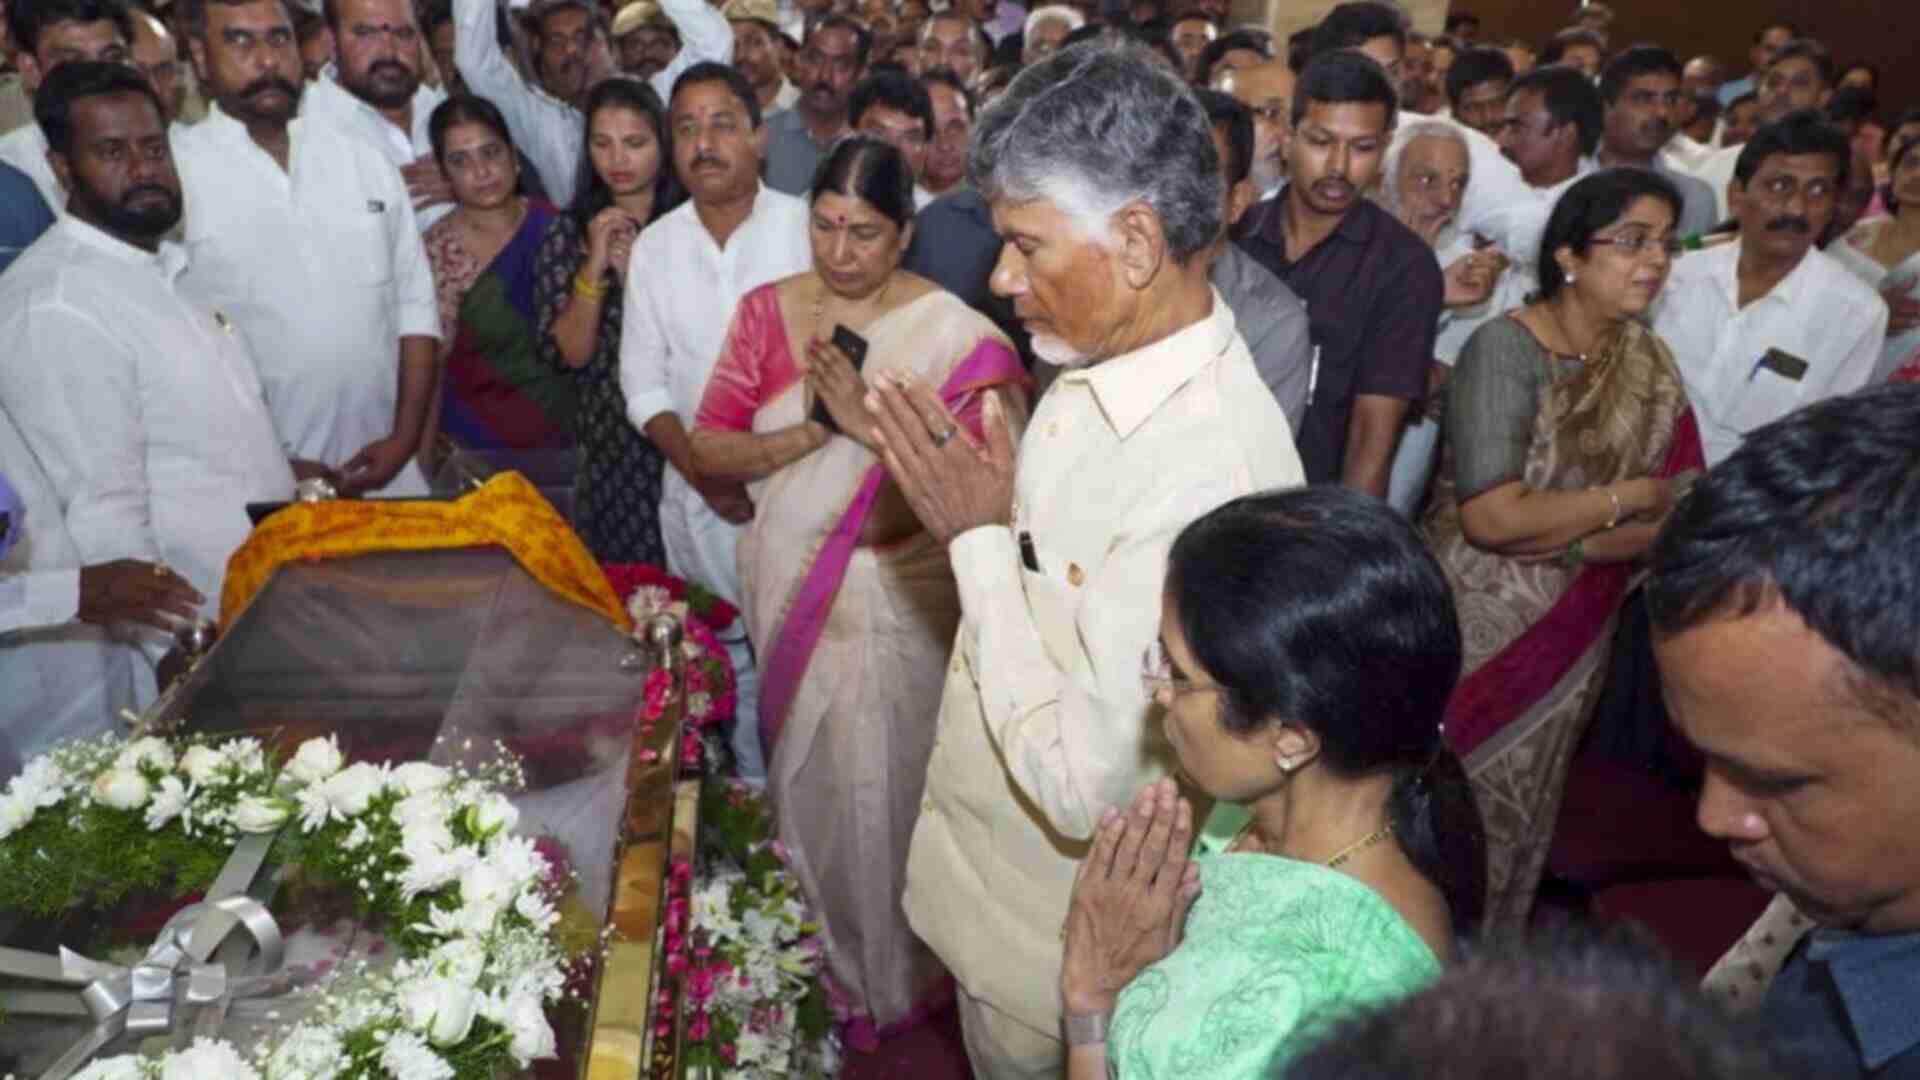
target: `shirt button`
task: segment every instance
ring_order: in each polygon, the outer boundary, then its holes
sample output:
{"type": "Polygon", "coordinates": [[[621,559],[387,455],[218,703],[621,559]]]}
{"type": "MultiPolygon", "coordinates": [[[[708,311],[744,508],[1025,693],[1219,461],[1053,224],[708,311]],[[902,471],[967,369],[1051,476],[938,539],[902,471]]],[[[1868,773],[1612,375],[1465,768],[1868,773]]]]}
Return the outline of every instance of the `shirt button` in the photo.
{"type": "Polygon", "coordinates": [[[1084,581],[1084,571],[1076,564],[1070,564],[1067,576],[1070,584],[1075,587],[1080,587],[1084,581]]]}
{"type": "Polygon", "coordinates": [[[923,813],[931,814],[935,812],[934,802],[929,798],[922,798],[921,808],[923,813]]]}

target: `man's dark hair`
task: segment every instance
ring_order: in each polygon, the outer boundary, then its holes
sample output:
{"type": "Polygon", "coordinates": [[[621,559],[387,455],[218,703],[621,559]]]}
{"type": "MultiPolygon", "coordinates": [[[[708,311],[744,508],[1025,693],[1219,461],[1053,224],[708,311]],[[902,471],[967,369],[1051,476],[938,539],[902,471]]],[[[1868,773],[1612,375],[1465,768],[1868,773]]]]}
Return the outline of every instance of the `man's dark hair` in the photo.
{"type": "Polygon", "coordinates": [[[1308,26],[1289,35],[1286,43],[1287,51],[1286,56],[1289,69],[1297,76],[1305,67],[1312,55],[1312,40],[1317,26],[1308,26]]]}
{"type": "Polygon", "coordinates": [[[7,27],[14,48],[36,55],[41,34],[50,27],[65,23],[87,24],[102,21],[111,22],[127,44],[131,45],[134,35],[130,12],[123,0],[11,0],[6,6],[7,27]]]}
{"type": "MultiPolygon", "coordinates": [[[[303,6],[293,5],[288,9],[292,19],[295,37],[298,44],[303,47],[330,28],[327,18],[315,13],[303,6]]],[[[451,11],[447,9],[447,19],[451,21],[451,11]]],[[[330,2],[327,6],[330,10],[333,6],[330,2]]]]}
{"type": "Polygon", "coordinates": [[[1640,930],[1620,924],[1602,928],[1571,924],[1526,938],[1483,940],[1421,992],[1341,1021],[1273,1076],[1294,1080],[1476,1080],[1650,1080],[1783,1080],[1795,1074],[1772,1034],[1753,1017],[1735,1017],[1719,1009],[1640,930]]]}
{"type": "MultiPolygon", "coordinates": [[[[582,11],[588,16],[589,26],[599,30],[607,29],[604,19],[600,11],[588,0],[538,0],[529,8],[535,37],[545,37],[548,20],[554,15],[567,11],[582,11]]],[[[338,0],[324,0],[330,13],[338,0]]],[[[333,15],[329,13],[329,23],[333,22],[333,15]]]]}
{"type": "Polygon", "coordinates": [[[131,93],[139,94],[152,103],[158,115],[164,118],[166,114],[158,96],[145,76],[127,64],[113,62],[71,61],[59,65],[46,75],[34,97],[33,104],[34,118],[46,139],[50,149],[65,155],[71,153],[73,140],[72,107],[76,101],[90,97],[131,93]]]}
{"type": "Polygon", "coordinates": [[[1769,70],[1790,59],[1803,58],[1812,62],[1824,86],[1830,87],[1834,85],[1837,73],[1836,64],[1830,51],[1824,44],[1816,39],[1796,37],[1776,53],[1768,65],[1769,70]]]}
{"type": "Polygon", "coordinates": [[[454,18],[450,0],[435,0],[422,6],[421,23],[422,34],[430,35],[441,26],[453,22],[454,18]]]}
{"type": "Polygon", "coordinates": [[[1571,27],[1560,31],[1553,35],[1540,55],[1539,62],[1543,65],[1550,65],[1562,62],[1568,49],[1577,45],[1587,45],[1593,48],[1604,57],[1606,46],[1605,40],[1597,33],[1583,28],[1571,27]]]}
{"type": "Polygon", "coordinates": [[[1317,57],[1329,51],[1357,48],[1370,40],[1384,36],[1391,37],[1404,48],[1407,38],[1407,22],[1400,10],[1378,0],[1352,0],[1333,7],[1313,30],[1310,40],[1310,56],[1317,57]]]}
{"type": "Polygon", "coordinates": [[[1602,98],[1607,105],[1617,104],[1620,95],[1633,79],[1651,75],[1670,75],[1678,81],[1683,75],[1682,63],[1672,52],[1660,46],[1648,44],[1636,44],[1621,51],[1605,64],[1601,72],[1599,86],[1602,98]]]}
{"type": "Polygon", "coordinates": [[[873,35],[865,26],[850,17],[839,14],[832,14],[821,20],[811,28],[807,35],[808,40],[829,29],[841,29],[849,31],[854,37],[856,63],[864,68],[867,64],[873,41],[873,35]]]}
{"type": "Polygon", "coordinates": [[[1717,617],[1747,615],[1778,599],[1853,665],[1868,682],[1908,700],[1920,696],[1920,563],[1920,401],[1920,385],[1895,383],[1817,402],[1748,434],[1733,454],[1709,471],[1670,516],[1653,547],[1646,599],[1656,635],[1675,635],[1717,617]]]}
{"type": "Polygon", "coordinates": [[[1796,38],[1800,36],[1798,28],[1794,24],[1782,21],[1775,21],[1764,24],[1755,31],[1751,43],[1757,45],[1763,43],[1767,34],[1774,29],[1785,29],[1792,38],[1796,38]]]}
{"type": "Polygon", "coordinates": [[[934,123],[931,99],[923,85],[905,72],[882,71],[869,75],[854,86],[849,95],[848,114],[849,127],[857,129],[862,116],[872,107],[883,106],[920,120],[926,139],[930,142],[934,136],[934,123]]]}
{"type": "Polygon", "coordinates": [[[1197,75],[1203,81],[1211,78],[1213,66],[1231,51],[1242,50],[1254,52],[1269,60],[1273,58],[1272,37],[1264,31],[1241,29],[1224,34],[1208,44],[1200,53],[1197,62],[1197,75]]]}
{"type": "Polygon", "coordinates": [[[1244,181],[1250,174],[1255,136],[1252,112],[1246,105],[1230,94],[1207,88],[1200,88],[1196,93],[1211,125],[1224,133],[1228,156],[1222,163],[1228,186],[1244,181]]]}
{"type": "Polygon", "coordinates": [[[923,74],[920,80],[924,88],[936,84],[944,85],[954,90],[962,100],[964,111],[970,120],[974,117],[976,110],[976,100],[972,91],[953,69],[943,67],[930,70],[923,74]]]}
{"type": "Polygon", "coordinates": [[[673,103],[686,88],[696,85],[714,83],[723,84],[742,104],[749,118],[751,128],[758,129],[763,121],[757,93],[744,75],[735,67],[710,61],[701,61],[687,68],[675,82],[667,106],[670,117],[673,103]]]}
{"type": "Polygon", "coordinates": [[[1513,64],[1502,49],[1487,47],[1475,47],[1461,52],[1448,72],[1445,89],[1450,103],[1456,108],[1466,92],[1481,84],[1493,81],[1511,83],[1515,76],[1513,64]]]}
{"type": "Polygon", "coordinates": [[[1598,90],[1588,78],[1577,69],[1564,63],[1538,67],[1519,77],[1510,86],[1509,97],[1522,92],[1533,92],[1541,95],[1546,110],[1555,128],[1570,124],[1576,127],[1579,151],[1583,155],[1591,155],[1598,145],[1604,130],[1604,103],[1598,90]]]}
{"type": "Polygon", "coordinates": [[[1847,85],[1835,90],[1823,111],[1828,120],[1836,125],[1859,124],[1871,118],[1878,106],[1872,91],[1859,86],[1847,85]]]}
{"type": "Polygon", "coordinates": [[[1291,110],[1291,122],[1295,129],[1306,115],[1310,104],[1384,104],[1387,111],[1386,130],[1391,131],[1396,121],[1398,102],[1397,91],[1381,66],[1365,55],[1348,49],[1338,49],[1324,53],[1316,52],[1298,78],[1291,110]]]}
{"type": "Polygon", "coordinates": [[[1794,112],[1773,123],[1761,126],[1743,146],[1735,164],[1734,179],[1744,187],[1752,180],[1767,158],[1776,155],[1827,155],[1835,160],[1838,168],[1836,189],[1844,190],[1849,179],[1852,154],[1848,138],[1815,110],[1806,109],[1794,112]]]}
{"type": "Polygon", "coordinates": [[[1453,12],[1446,17],[1444,25],[1444,32],[1449,35],[1456,35],[1462,27],[1470,24],[1477,30],[1481,25],[1481,19],[1476,15],[1470,12],[1453,12]]]}
{"type": "MultiPolygon", "coordinates": [[[[174,0],[182,7],[182,20],[187,29],[189,36],[204,39],[207,27],[207,9],[210,4],[216,4],[228,7],[244,6],[254,0],[174,0]]],[[[296,6],[287,0],[279,0],[283,10],[287,12],[290,26],[293,22],[293,13],[296,6]]]]}

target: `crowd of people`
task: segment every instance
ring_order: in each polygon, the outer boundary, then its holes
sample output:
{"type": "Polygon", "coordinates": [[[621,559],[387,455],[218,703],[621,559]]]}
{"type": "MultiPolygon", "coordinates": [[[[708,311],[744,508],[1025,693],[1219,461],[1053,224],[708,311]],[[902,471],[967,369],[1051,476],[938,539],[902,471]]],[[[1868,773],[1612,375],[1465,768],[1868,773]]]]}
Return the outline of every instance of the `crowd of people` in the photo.
{"type": "Polygon", "coordinates": [[[1225,1],[799,0],[534,0],[159,0],[5,0],[0,172],[0,774],[60,739],[108,730],[152,699],[178,623],[212,613],[252,503],[288,500],[307,481],[342,498],[448,495],[468,459],[533,473],[598,560],[658,564],[742,607],[733,767],[770,792],[789,862],[819,916],[848,1044],[861,1051],[955,1006],[976,1076],[1920,1075],[1920,867],[1901,831],[1920,809],[1920,570],[1920,335],[1920,113],[1885,109],[1874,67],[1842,65],[1806,27],[1759,26],[1743,73],[1643,41],[1603,3],[1584,3],[1549,41],[1495,40],[1468,11],[1424,35],[1391,2],[1351,0],[1289,39],[1227,22],[1225,1]],[[1780,899],[1735,951],[1738,978],[1770,983],[1741,1021],[1619,942],[1527,942],[1570,769],[1598,714],[1693,747],[1699,825],[1780,899]],[[1647,708],[1623,717],[1596,705],[1635,670],[1647,708]],[[1614,1043],[1575,1068],[1566,1047],[1614,1043]]]}

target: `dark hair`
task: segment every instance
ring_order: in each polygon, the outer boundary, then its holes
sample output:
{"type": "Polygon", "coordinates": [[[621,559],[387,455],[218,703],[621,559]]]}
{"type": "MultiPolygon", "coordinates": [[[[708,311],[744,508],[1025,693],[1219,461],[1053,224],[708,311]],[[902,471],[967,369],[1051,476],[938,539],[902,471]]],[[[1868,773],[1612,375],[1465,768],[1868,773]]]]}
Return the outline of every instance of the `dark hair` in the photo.
{"type": "MultiPolygon", "coordinates": [[[[181,5],[182,20],[190,36],[204,39],[207,26],[207,9],[210,4],[215,4],[225,7],[239,7],[254,2],[254,0],[174,0],[181,5]]],[[[293,23],[293,12],[296,6],[288,0],[278,0],[281,6],[288,16],[289,24],[293,23]]]]}
{"type": "Polygon", "coordinates": [[[1228,156],[1222,163],[1228,185],[1236,184],[1249,177],[1255,136],[1251,109],[1232,95],[1207,88],[1198,88],[1196,94],[1212,126],[1217,129],[1223,129],[1228,156]]]}
{"type": "Polygon", "coordinates": [[[1849,179],[1852,153],[1846,136],[1826,121],[1816,110],[1803,108],[1769,124],[1762,125],[1744,145],[1735,162],[1734,179],[1744,188],[1760,169],[1766,158],[1777,154],[1798,155],[1824,154],[1834,158],[1838,168],[1836,188],[1844,189],[1849,179]]]}
{"type": "Polygon", "coordinates": [[[1829,121],[1837,125],[1862,123],[1870,118],[1878,106],[1872,91],[1856,86],[1842,86],[1833,92],[1823,112],[1829,121]]]}
{"type": "Polygon", "coordinates": [[[1384,68],[1360,52],[1344,49],[1323,52],[1316,51],[1298,78],[1291,109],[1291,124],[1296,128],[1307,113],[1310,104],[1384,104],[1387,110],[1386,130],[1391,131],[1397,119],[1398,99],[1396,91],[1384,68]]]}
{"type": "Polygon", "coordinates": [[[1241,50],[1254,52],[1269,60],[1273,58],[1271,35],[1263,31],[1241,29],[1229,32],[1217,38],[1204,47],[1197,59],[1197,74],[1203,81],[1211,78],[1212,68],[1230,51],[1241,50]]]}
{"type": "Polygon", "coordinates": [[[1757,93],[1753,91],[1748,91],[1735,97],[1726,103],[1724,111],[1728,112],[1745,105],[1757,105],[1757,93]]]}
{"type": "Polygon", "coordinates": [[[1549,931],[1476,943],[1434,982],[1412,995],[1362,1010],[1328,1027],[1315,1044],[1272,1075],[1292,1080],[1479,1080],[1484,1076],[1509,1080],[1783,1080],[1796,1075],[1774,1033],[1762,1026],[1756,1015],[1736,1016],[1719,1008],[1699,991],[1696,977],[1679,971],[1646,931],[1634,925],[1565,923],[1549,931]]]}
{"type": "Polygon", "coordinates": [[[1351,0],[1333,7],[1314,28],[1310,41],[1310,57],[1316,57],[1331,51],[1357,48],[1370,40],[1380,37],[1391,37],[1404,49],[1407,35],[1406,19],[1399,9],[1377,0],[1351,0]]]}
{"type": "Polygon", "coordinates": [[[1585,45],[1593,48],[1604,57],[1606,46],[1605,40],[1596,32],[1578,27],[1570,27],[1554,34],[1549,40],[1539,59],[1542,65],[1560,64],[1569,48],[1579,45],[1585,45]]]}
{"type": "Polygon", "coordinates": [[[64,23],[84,24],[105,21],[111,22],[127,44],[131,44],[134,34],[130,11],[122,0],[14,0],[6,6],[7,25],[14,47],[30,54],[36,54],[40,37],[47,28],[64,23]]]}
{"type": "Polygon", "coordinates": [[[1889,384],[1814,403],[1749,433],[1733,453],[1705,474],[1670,516],[1651,550],[1646,600],[1656,635],[1675,635],[1716,617],[1749,615],[1776,597],[1872,682],[1911,698],[1920,692],[1920,564],[1912,556],[1920,547],[1920,385],[1889,384]]]}
{"type": "Polygon", "coordinates": [[[964,111],[970,120],[974,117],[976,110],[976,99],[973,92],[952,68],[942,67],[926,71],[919,79],[924,89],[934,84],[944,85],[956,91],[962,100],[964,111]]]}
{"type": "Polygon", "coordinates": [[[592,122],[598,113],[608,108],[624,108],[644,116],[652,126],[660,149],[660,166],[655,179],[650,221],[658,219],[684,201],[686,196],[674,169],[671,127],[657,94],[647,82],[627,76],[615,76],[603,80],[592,87],[582,108],[584,127],[574,197],[566,212],[579,236],[584,237],[590,221],[613,202],[613,193],[594,167],[591,155],[592,122]]]}
{"type": "Polygon", "coordinates": [[[1695,108],[1694,122],[1717,120],[1724,110],[1717,96],[1712,91],[1694,95],[1693,99],[1695,108]]]}
{"type": "Polygon", "coordinates": [[[1773,21],[1762,25],[1753,35],[1752,44],[1762,44],[1768,32],[1776,29],[1785,29],[1792,38],[1798,38],[1800,34],[1795,24],[1783,21],[1773,21]]]}
{"type": "MultiPolygon", "coordinates": [[[[588,0],[537,0],[529,9],[529,16],[535,37],[545,37],[547,20],[555,14],[565,11],[575,10],[583,12],[588,16],[589,24],[597,29],[606,29],[603,19],[598,9],[588,0]]],[[[330,7],[338,0],[326,0],[330,7]]]]}
{"type": "Polygon", "coordinates": [[[1446,80],[1446,91],[1449,101],[1457,108],[1460,100],[1468,90],[1485,83],[1496,81],[1511,83],[1515,76],[1513,64],[1502,49],[1488,47],[1475,47],[1461,52],[1448,72],[1446,80]]]}
{"type": "Polygon", "coordinates": [[[1316,26],[1308,26],[1289,35],[1286,44],[1287,51],[1286,58],[1289,70],[1297,76],[1305,67],[1312,55],[1312,40],[1316,26]]]}
{"type": "Polygon", "coordinates": [[[1450,34],[1433,35],[1429,40],[1429,45],[1432,50],[1438,50],[1444,48],[1453,50],[1458,53],[1466,48],[1465,43],[1458,38],[1450,34]]]}
{"type": "Polygon", "coordinates": [[[311,42],[323,31],[329,29],[329,24],[323,16],[315,13],[303,6],[294,5],[289,8],[296,40],[302,48],[311,42]]]}
{"type": "Polygon", "coordinates": [[[151,102],[164,121],[166,113],[150,83],[139,71],[124,63],[91,61],[69,61],[59,65],[46,75],[33,99],[33,115],[50,148],[62,154],[71,154],[73,134],[72,105],[81,98],[137,92],[151,102]]]}
{"type": "Polygon", "coordinates": [[[873,35],[865,26],[848,16],[836,13],[825,17],[811,27],[806,36],[808,40],[821,33],[833,29],[845,29],[854,35],[856,63],[864,68],[867,63],[873,42],[873,35]]]}
{"type": "Polygon", "coordinates": [[[1836,80],[1836,66],[1831,53],[1824,44],[1813,38],[1797,37],[1776,52],[1768,65],[1768,71],[1785,61],[1793,59],[1805,59],[1812,62],[1825,87],[1832,87],[1836,80]]]}
{"type": "MultiPolygon", "coordinates": [[[[689,86],[714,83],[723,84],[742,104],[750,121],[750,128],[757,129],[761,126],[762,115],[757,93],[741,72],[733,66],[710,61],[701,61],[690,66],[675,80],[667,107],[670,112],[672,102],[689,86]]],[[[664,112],[661,127],[666,126],[664,112]]]]}
{"type": "Polygon", "coordinates": [[[1906,157],[1920,147],[1920,134],[1899,140],[1896,136],[1900,128],[1905,125],[1920,123],[1920,110],[1914,110],[1902,115],[1898,121],[1889,129],[1888,182],[1882,189],[1882,198],[1890,214],[1898,214],[1900,206],[1894,187],[1894,175],[1906,157]]]}
{"type": "Polygon", "coordinates": [[[445,138],[449,130],[457,124],[469,123],[484,126],[501,139],[512,153],[514,145],[511,134],[502,114],[488,99],[471,94],[456,94],[442,101],[433,111],[429,119],[429,136],[436,162],[444,167],[445,138]]]}
{"type": "Polygon", "coordinates": [[[1576,68],[1563,64],[1552,64],[1536,68],[1519,77],[1509,87],[1509,97],[1522,92],[1540,93],[1546,111],[1555,129],[1570,124],[1575,125],[1579,152],[1583,155],[1591,155],[1598,145],[1604,130],[1605,105],[1598,90],[1590,80],[1576,68]]]}
{"type": "Polygon", "coordinates": [[[442,25],[454,22],[454,18],[450,0],[435,0],[422,6],[421,23],[422,33],[430,35],[442,25]]]}
{"type": "Polygon", "coordinates": [[[829,192],[862,199],[903,230],[911,223],[915,214],[913,172],[904,155],[893,144],[877,136],[857,132],[838,139],[816,168],[809,189],[808,204],[829,192]]]}
{"type": "Polygon", "coordinates": [[[848,126],[856,129],[863,114],[875,105],[890,108],[919,120],[928,141],[934,138],[934,121],[930,95],[920,82],[902,71],[882,71],[867,76],[854,86],[849,95],[848,126]]]}
{"type": "Polygon", "coordinates": [[[1669,205],[1677,226],[1683,203],[1673,183],[1651,170],[1628,167],[1602,169],[1580,179],[1564,192],[1554,206],[1541,237],[1537,273],[1540,297],[1551,300],[1567,282],[1555,256],[1562,247],[1570,248],[1575,255],[1585,257],[1592,248],[1592,239],[1599,231],[1617,222],[1632,204],[1644,197],[1660,198],[1669,205]]]}
{"type": "Polygon", "coordinates": [[[1482,915],[1486,883],[1485,832],[1461,764],[1445,743],[1440,724],[1462,666],[1462,638],[1454,601],[1441,568],[1413,525],[1383,502],[1339,486],[1325,485],[1268,492],[1235,499],[1185,527],[1170,550],[1166,590],[1189,650],[1221,689],[1220,723],[1229,732],[1245,736],[1279,721],[1304,727],[1319,737],[1321,761],[1341,776],[1389,772],[1395,777],[1388,803],[1389,820],[1407,857],[1446,897],[1457,932],[1468,933],[1482,915]]]}
{"type": "Polygon", "coordinates": [[[1456,34],[1460,28],[1471,23],[1476,29],[1480,27],[1481,21],[1478,16],[1470,12],[1452,12],[1446,18],[1444,24],[1445,33],[1451,35],[1456,34]]]}
{"type": "Polygon", "coordinates": [[[1683,75],[1682,63],[1672,52],[1660,46],[1647,44],[1636,44],[1616,54],[1602,69],[1599,85],[1602,98],[1609,105],[1617,103],[1620,95],[1632,80],[1649,75],[1670,75],[1678,81],[1683,75]]]}

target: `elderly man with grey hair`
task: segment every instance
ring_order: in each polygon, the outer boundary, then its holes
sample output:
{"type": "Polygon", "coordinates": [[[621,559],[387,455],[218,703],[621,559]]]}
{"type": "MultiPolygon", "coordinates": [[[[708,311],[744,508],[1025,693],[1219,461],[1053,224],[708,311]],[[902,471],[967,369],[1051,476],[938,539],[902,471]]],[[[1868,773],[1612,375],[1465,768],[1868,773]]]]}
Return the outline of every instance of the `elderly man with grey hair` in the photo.
{"type": "MultiPolygon", "coordinates": [[[[1224,180],[1206,112],[1181,80],[1138,46],[1097,41],[1067,49],[1022,73],[977,123],[968,171],[1005,243],[990,285],[1012,303],[1042,359],[1066,369],[1035,409],[1018,451],[991,397],[977,442],[926,386],[878,382],[869,398],[885,463],[923,525],[948,547],[963,608],[910,860],[904,907],[913,927],[955,974],[966,1044],[977,1077],[1060,1077],[1066,1061],[1058,987],[1062,929],[1076,868],[1105,809],[1125,805],[1140,786],[1167,774],[1170,762],[1141,672],[1158,634],[1166,559],[1174,536],[1191,520],[1238,495],[1304,481],[1283,413],[1257,374],[1228,307],[1209,283],[1209,254],[1223,227],[1224,180]]],[[[1074,1028],[1074,1039],[1104,1039],[1104,1032],[1074,1028]]]]}

